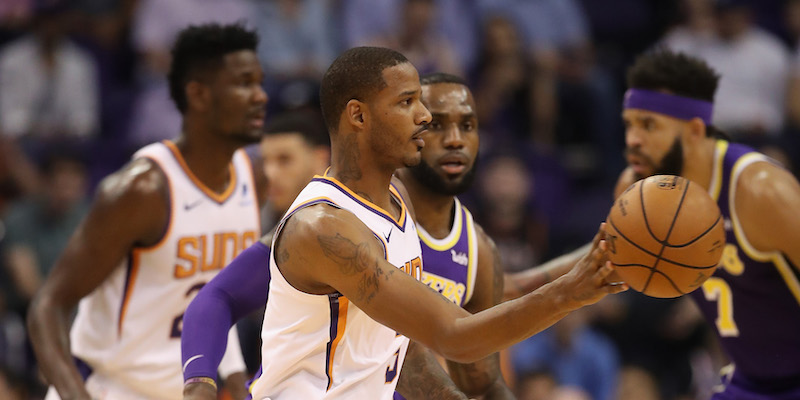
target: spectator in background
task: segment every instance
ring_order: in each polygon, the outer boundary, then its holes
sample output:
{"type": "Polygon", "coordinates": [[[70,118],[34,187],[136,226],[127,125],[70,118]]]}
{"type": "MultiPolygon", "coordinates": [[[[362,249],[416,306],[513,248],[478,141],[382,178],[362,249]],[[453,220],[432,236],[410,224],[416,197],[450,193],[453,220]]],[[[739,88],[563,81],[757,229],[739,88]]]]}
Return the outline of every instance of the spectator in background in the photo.
{"type": "Polygon", "coordinates": [[[784,16],[786,29],[792,41],[794,48],[790,63],[789,82],[786,95],[786,133],[784,137],[784,144],[783,148],[786,152],[791,161],[792,167],[791,169],[796,176],[800,176],[800,0],[788,0],[785,5],[785,11],[784,16]]]}
{"type": "Polygon", "coordinates": [[[6,228],[6,236],[3,242],[5,261],[15,287],[25,304],[30,300],[39,287],[44,277],[48,274],[67,241],[87,211],[87,178],[85,164],[79,158],[62,154],[53,154],[43,166],[44,184],[41,193],[23,198],[11,206],[4,217],[6,228]]]}
{"type": "Polygon", "coordinates": [[[169,52],[178,31],[189,25],[209,22],[230,23],[248,19],[250,9],[246,0],[140,0],[133,18],[132,40],[134,48],[139,54],[142,60],[139,73],[139,91],[132,113],[128,147],[133,149],[155,141],[172,138],[181,130],[181,116],[170,99],[167,84],[166,75],[171,59],[169,52]]]}
{"type": "Polygon", "coordinates": [[[22,27],[27,23],[31,16],[33,7],[33,0],[5,0],[0,3],[0,40],[4,40],[6,35],[22,27]]]}
{"type": "Polygon", "coordinates": [[[618,157],[614,157],[622,146],[618,133],[621,128],[615,116],[621,113],[617,102],[620,96],[615,84],[606,71],[595,63],[588,21],[580,4],[575,0],[478,0],[481,15],[502,15],[519,25],[526,51],[532,58],[536,93],[534,102],[540,112],[534,130],[524,133],[535,139],[539,147],[549,151],[557,150],[575,178],[603,176],[612,182],[623,166],[618,157]]]}
{"type": "Polygon", "coordinates": [[[480,168],[480,186],[477,211],[475,218],[483,227],[488,236],[494,238],[506,272],[517,272],[538,264],[542,260],[547,247],[547,227],[532,208],[533,180],[523,161],[511,156],[499,156],[480,168]]]}
{"type": "MultiPolygon", "coordinates": [[[[341,13],[343,39],[343,46],[348,47],[364,45],[374,38],[378,37],[395,35],[402,24],[402,10],[407,0],[342,0],[341,13]]],[[[478,17],[476,5],[476,0],[433,0],[436,10],[435,23],[433,27],[433,34],[444,37],[447,42],[449,51],[454,53],[458,65],[465,71],[471,70],[476,60],[477,50],[478,17]]]]}
{"type": "Polygon", "coordinates": [[[482,27],[479,53],[480,57],[471,79],[474,84],[479,118],[485,131],[491,132],[482,145],[486,148],[514,146],[520,139],[527,140],[529,132],[534,132],[533,141],[551,143],[555,119],[555,103],[546,87],[547,82],[540,82],[520,36],[520,32],[515,22],[502,15],[494,15],[487,18],[482,27]]]}
{"type": "Polygon", "coordinates": [[[591,396],[587,397],[596,400],[613,400],[618,378],[619,363],[616,349],[611,341],[588,326],[589,311],[584,309],[569,315],[550,328],[512,347],[512,361],[516,373],[525,376],[535,371],[544,370],[552,371],[556,385],[577,387],[591,396]]]}
{"type": "MultiPolygon", "coordinates": [[[[734,139],[761,146],[780,135],[784,126],[785,96],[790,68],[788,50],[778,38],[755,25],[750,6],[746,0],[717,0],[714,5],[715,23],[710,24],[714,29],[689,25],[672,31],[663,40],[663,44],[670,48],[702,59],[722,75],[715,98],[714,124],[731,135],[734,139]]],[[[713,0],[694,0],[708,3],[686,8],[692,15],[687,16],[687,22],[705,19],[704,14],[713,0]]]]}
{"type": "Polygon", "coordinates": [[[259,45],[258,54],[266,74],[265,78],[266,90],[272,96],[269,105],[271,111],[302,108],[308,106],[314,109],[319,109],[318,102],[319,82],[323,74],[339,50],[338,19],[331,0],[249,0],[251,10],[251,21],[258,30],[262,39],[259,45]]]}
{"type": "Polygon", "coordinates": [[[331,0],[276,0],[272,1],[250,0],[253,9],[252,22],[257,27],[262,38],[258,50],[259,57],[263,62],[266,73],[274,79],[287,80],[302,78],[321,79],[322,75],[338,53],[331,0]]]}
{"type": "Polygon", "coordinates": [[[405,55],[421,74],[431,73],[439,71],[461,76],[463,75],[463,69],[453,51],[453,46],[446,37],[436,30],[434,22],[439,11],[434,0],[403,0],[403,5],[399,14],[399,25],[395,31],[380,35],[366,40],[368,45],[391,48],[405,55]]]}
{"type": "Polygon", "coordinates": [[[90,55],[78,47],[66,37],[69,19],[67,1],[41,1],[36,6],[32,32],[6,45],[0,55],[0,133],[13,138],[40,141],[61,138],[85,138],[95,134],[98,127],[99,112],[96,65],[90,55]]]}

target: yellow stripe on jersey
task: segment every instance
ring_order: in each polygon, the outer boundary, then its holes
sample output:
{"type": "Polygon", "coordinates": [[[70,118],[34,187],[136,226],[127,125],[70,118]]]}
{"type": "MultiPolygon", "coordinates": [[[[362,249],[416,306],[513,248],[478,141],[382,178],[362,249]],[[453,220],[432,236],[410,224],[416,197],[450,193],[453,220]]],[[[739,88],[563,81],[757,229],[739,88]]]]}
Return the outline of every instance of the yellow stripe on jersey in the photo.
{"type": "Polygon", "coordinates": [[[468,243],[469,255],[467,279],[467,290],[464,304],[470,301],[474,287],[476,278],[478,261],[477,259],[478,255],[478,247],[476,237],[474,222],[471,214],[463,205],[462,208],[466,216],[466,224],[468,236],[468,243]]]}
{"type": "Polygon", "coordinates": [[[749,165],[756,162],[770,162],[765,155],[759,153],[751,152],[740,157],[736,162],[731,170],[729,194],[730,215],[735,236],[741,248],[748,256],[754,260],[762,262],[772,262],[783,279],[788,288],[800,305],[800,282],[782,253],[778,251],[766,252],[761,251],[753,247],[746,237],[735,210],[735,195],[739,176],[743,169],[749,165]]]}
{"type": "Polygon", "coordinates": [[[453,223],[455,231],[450,234],[451,238],[448,242],[442,243],[435,243],[438,241],[431,236],[419,225],[417,231],[419,237],[425,245],[434,250],[441,252],[449,250],[455,245],[461,237],[463,223],[461,213],[462,207],[458,207],[459,203],[456,201],[455,215],[453,223]]]}
{"type": "Polygon", "coordinates": [[[712,177],[712,181],[709,188],[709,193],[715,202],[719,200],[722,184],[723,161],[728,148],[729,142],[722,140],[717,140],[715,145],[714,162],[712,177]]]}

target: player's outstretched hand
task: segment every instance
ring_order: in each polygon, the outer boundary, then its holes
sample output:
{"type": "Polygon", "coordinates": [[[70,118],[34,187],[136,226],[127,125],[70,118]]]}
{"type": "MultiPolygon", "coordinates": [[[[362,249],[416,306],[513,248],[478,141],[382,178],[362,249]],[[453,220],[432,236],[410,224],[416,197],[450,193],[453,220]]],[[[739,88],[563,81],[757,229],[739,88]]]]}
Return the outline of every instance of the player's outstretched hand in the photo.
{"type": "Polygon", "coordinates": [[[570,271],[555,282],[561,285],[569,301],[577,308],[595,303],[607,295],[621,292],[628,289],[628,285],[620,282],[608,282],[606,278],[614,271],[614,267],[607,258],[608,243],[605,241],[603,232],[604,224],[601,224],[599,231],[595,236],[589,253],[582,257],[570,271]]]}

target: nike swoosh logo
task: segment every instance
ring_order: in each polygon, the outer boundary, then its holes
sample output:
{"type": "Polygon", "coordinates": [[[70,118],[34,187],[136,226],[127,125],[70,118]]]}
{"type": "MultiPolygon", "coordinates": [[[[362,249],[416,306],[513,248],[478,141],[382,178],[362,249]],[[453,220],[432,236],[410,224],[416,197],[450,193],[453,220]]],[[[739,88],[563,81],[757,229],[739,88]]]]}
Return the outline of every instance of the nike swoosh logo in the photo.
{"type": "Polygon", "coordinates": [[[199,205],[203,202],[203,199],[199,199],[191,203],[185,203],[184,205],[184,209],[187,211],[189,211],[199,205]]]}
{"type": "Polygon", "coordinates": [[[393,229],[387,234],[389,235],[384,235],[384,239],[385,237],[387,244],[390,240],[390,238],[392,234],[393,230],[393,229]]]}
{"type": "Polygon", "coordinates": [[[183,366],[182,370],[183,370],[184,373],[186,370],[186,369],[190,363],[200,358],[204,357],[204,355],[200,354],[201,355],[196,355],[188,359],[183,366]]]}

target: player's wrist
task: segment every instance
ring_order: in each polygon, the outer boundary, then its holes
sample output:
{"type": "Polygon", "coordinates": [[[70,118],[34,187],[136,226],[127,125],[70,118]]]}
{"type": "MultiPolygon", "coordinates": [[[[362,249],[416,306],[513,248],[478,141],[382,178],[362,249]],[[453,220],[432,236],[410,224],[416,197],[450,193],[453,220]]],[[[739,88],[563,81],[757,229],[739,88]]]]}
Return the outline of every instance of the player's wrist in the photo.
{"type": "Polygon", "coordinates": [[[549,299],[553,304],[553,309],[562,312],[570,312],[582,307],[581,302],[576,300],[574,285],[571,285],[567,276],[560,277],[549,283],[542,286],[543,294],[543,299],[549,299]]]}
{"type": "Polygon", "coordinates": [[[204,398],[216,398],[217,392],[217,385],[214,379],[207,377],[194,377],[185,380],[183,392],[185,398],[199,399],[204,398]]]}

